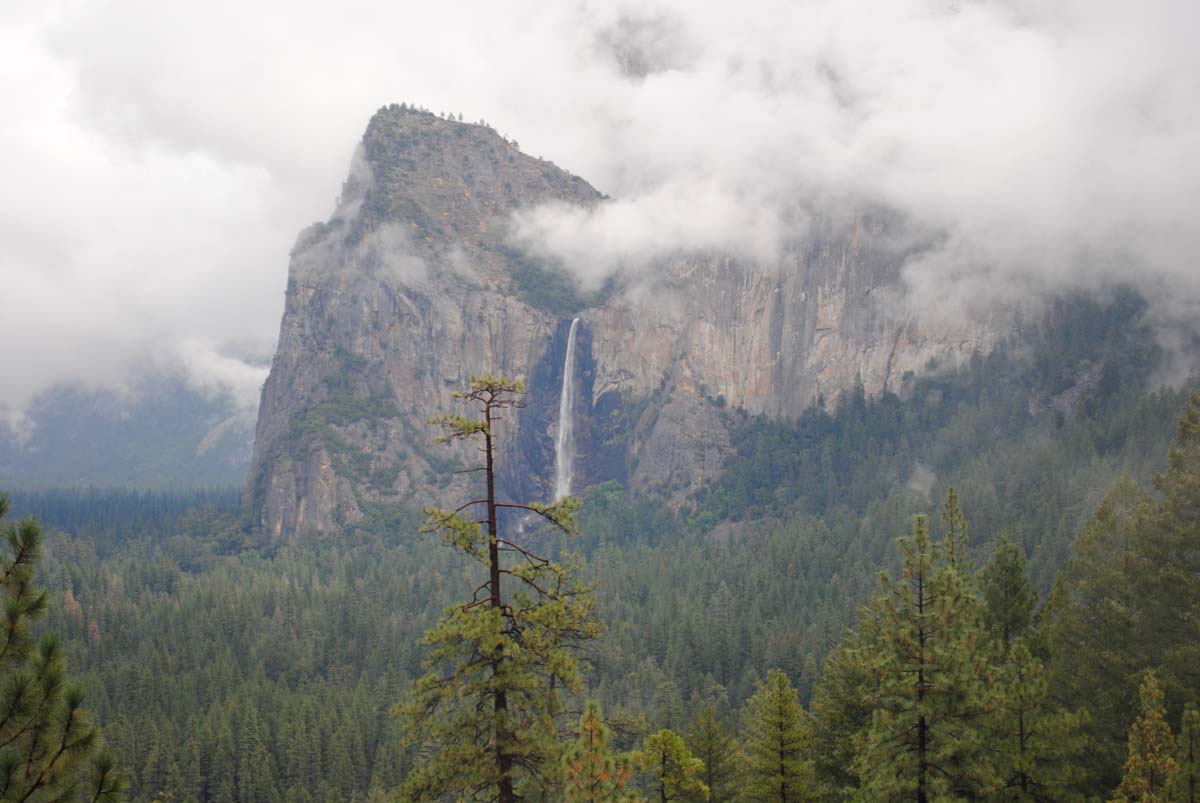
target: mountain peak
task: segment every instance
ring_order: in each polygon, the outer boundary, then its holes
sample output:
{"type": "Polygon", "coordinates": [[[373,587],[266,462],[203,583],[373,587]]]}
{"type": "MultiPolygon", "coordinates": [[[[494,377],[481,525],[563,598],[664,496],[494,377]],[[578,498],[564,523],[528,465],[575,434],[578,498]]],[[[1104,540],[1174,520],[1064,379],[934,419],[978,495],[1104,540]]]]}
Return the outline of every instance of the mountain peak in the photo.
{"type": "Polygon", "coordinates": [[[414,240],[457,242],[467,244],[493,240],[497,234],[495,224],[519,208],[554,201],[590,205],[603,197],[585,181],[542,159],[529,156],[486,124],[462,122],[394,103],[375,112],[363,136],[361,154],[369,173],[352,177],[346,189],[353,189],[356,182],[362,183],[363,213],[368,229],[387,222],[400,222],[409,226],[414,240]]]}

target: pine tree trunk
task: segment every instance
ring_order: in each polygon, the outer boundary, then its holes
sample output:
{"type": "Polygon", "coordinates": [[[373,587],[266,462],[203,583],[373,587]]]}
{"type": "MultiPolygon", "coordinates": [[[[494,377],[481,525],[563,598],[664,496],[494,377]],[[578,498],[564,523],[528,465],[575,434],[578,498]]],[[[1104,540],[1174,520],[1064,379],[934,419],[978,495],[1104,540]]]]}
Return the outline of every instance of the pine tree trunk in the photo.
{"type": "Polygon", "coordinates": [[[1022,769],[1020,773],[1020,785],[1023,795],[1029,796],[1029,777],[1024,768],[1025,764],[1024,761],[1026,749],[1026,733],[1023,710],[1018,716],[1019,738],[1019,751],[1018,755],[1021,762],[1022,769]]]}
{"type": "Polygon", "coordinates": [[[787,780],[785,760],[785,713],[783,710],[783,702],[781,697],[780,703],[779,720],[779,735],[780,739],[779,754],[779,762],[781,782],[780,797],[781,803],[787,803],[787,780]]]}
{"type": "MultiPolygon", "coordinates": [[[[498,612],[502,609],[500,579],[500,559],[498,545],[498,531],[492,429],[492,406],[489,402],[485,410],[487,429],[485,435],[487,502],[487,522],[489,538],[490,606],[498,612]]],[[[517,800],[512,782],[512,758],[506,749],[510,736],[505,726],[498,724],[507,717],[507,694],[502,688],[494,691],[494,710],[497,720],[495,757],[499,778],[499,803],[513,803],[517,800]]],[[[498,655],[492,662],[493,677],[499,676],[501,669],[501,659],[498,655]]]]}
{"type": "Polygon", "coordinates": [[[705,753],[706,769],[705,775],[706,783],[710,790],[710,803],[720,803],[712,798],[712,791],[715,785],[713,774],[715,755],[710,734],[709,744],[706,745],[705,753]]]}
{"type": "MultiPolygon", "coordinates": [[[[918,655],[917,698],[919,711],[923,702],[925,691],[925,647],[926,635],[923,618],[925,601],[924,597],[925,579],[923,575],[918,579],[917,599],[919,651],[918,655]]],[[[929,803],[926,788],[927,776],[928,725],[923,713],[918,718],[918,762],[917,799],[918,803],[929,803]]]]}

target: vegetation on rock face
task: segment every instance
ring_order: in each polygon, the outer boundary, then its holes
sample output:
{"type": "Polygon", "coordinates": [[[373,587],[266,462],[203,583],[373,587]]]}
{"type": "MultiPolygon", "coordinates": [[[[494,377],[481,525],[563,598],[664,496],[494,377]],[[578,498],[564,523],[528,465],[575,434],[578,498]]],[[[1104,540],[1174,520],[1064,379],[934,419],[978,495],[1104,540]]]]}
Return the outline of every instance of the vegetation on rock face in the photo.
{"type": "Polygon", "coordinates": [[[590,292],[583,291],[577,278],[562,268],[558,268],[515,248],[504,247],[500,250],[506,256],[513,287],[514,294],[530,305],[561,317],[577,314],[585,309],[602,305],[614,292],[616,280],[611,278],[600,287],[590,292]]]}
{"type": "MultiPolygon", "coordinates": [[[[968,498],[978,482],[993,486],[991,505],[973,507],[975,520],[993,533],[1011,526],[993,505],[1019,501],[1020,510],[1005,511],[1006,516],[1050,515],[1077,508],[1080,489],[1071,485],[1089,474],[1070,470],[1072,466],[1099,459],[1115,459],[1140,472],[1148,460],[1160,461],[1163,447],[1151,442],[1163,435],[1184,399],[1174,392],[1144,393],[1157,348],[1151,333],[1138,321],[1144,306],[1135,296],[1123,294],[1111,305],[1103,306],[1081,299],[1063,302],[1041,322],[1027,324],[986,356],[978,355],[962,367],[913,379],[904,399],[892,392],[868,399],[860,386],[847,391],[832,412],[822,400],[793,422],[725,410],[736,454],[717,481],[694,494],[691,522],[706,529],[722,521],[803,514],[824,515],[841,507],[860,513],[888,495],[896,477],[912,477],[911,486],[924,491],[948,473],[968,498]]],[[[1009,533],[1020,540],[1026,533],[1009,533]]]]}

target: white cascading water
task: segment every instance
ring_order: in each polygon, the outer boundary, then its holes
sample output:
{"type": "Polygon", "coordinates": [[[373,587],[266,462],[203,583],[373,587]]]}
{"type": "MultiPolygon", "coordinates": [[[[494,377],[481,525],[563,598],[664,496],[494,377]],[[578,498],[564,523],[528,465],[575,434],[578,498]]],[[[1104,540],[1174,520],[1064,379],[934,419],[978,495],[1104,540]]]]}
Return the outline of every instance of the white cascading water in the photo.
{"type": "Polygon", "coordinates": [[[558,430],[555,449],[555,502],[570,495],[575,446],[574,442],[573,421],[575,386],[575,343],[578,318],[574,318],[571,323],[567,340],[560,399],[558,430]]]}

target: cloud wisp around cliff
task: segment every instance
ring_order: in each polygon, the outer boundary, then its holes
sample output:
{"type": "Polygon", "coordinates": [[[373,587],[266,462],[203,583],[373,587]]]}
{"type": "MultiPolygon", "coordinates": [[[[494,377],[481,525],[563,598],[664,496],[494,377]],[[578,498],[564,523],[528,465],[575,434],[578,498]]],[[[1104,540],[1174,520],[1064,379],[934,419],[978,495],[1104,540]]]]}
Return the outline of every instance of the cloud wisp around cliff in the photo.
{"type": "Polygon", "coordinates": [[[944,234],[943,247],[908,267],[913,290],[961,299],[1133,280],[1188,309],[1200,296],[1200,227],[1193,222],[1200,182],[1200,10],[1192,0],[936,0],[751,0],[738,4],[654,0],[422,3],[215,2],[194,5],[132,0],[20,0],[0,8],[0,93],[9,115],[0,130],[0,271],[6,348],[0,351],[0,404],[19,411],[37,391],[62,380],[114,385],[145,363],[181,364],[197,386],[231,388],[251,405],[277,332],[290,245],[303,226],[329,215],[369,114],[384,103],[406,101],[487,121],[534,153],[582,176],[616,200],[594,215],[542,209],[523,218],[523,234],[588,276],[653,260],[679,247],[738,249],[766,260],[815,208],[883,203],[944,234]]]}

